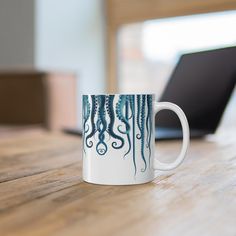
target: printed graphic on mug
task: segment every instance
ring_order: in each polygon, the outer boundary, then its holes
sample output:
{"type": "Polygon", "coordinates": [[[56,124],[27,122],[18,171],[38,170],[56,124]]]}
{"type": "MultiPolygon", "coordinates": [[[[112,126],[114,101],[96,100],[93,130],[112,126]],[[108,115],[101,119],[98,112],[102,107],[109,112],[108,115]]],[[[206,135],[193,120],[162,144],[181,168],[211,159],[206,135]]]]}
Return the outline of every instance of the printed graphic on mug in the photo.
{"type": "Polygon", "coordinates": [[[94,95],[83,95],[83,135],[84,155],[86,156],[85,146],[87,149],[94,149],[101,158],[110,158],[106,155],[109,149],[119,149],[123,150],[123,155],[119,158],[132,158],[134,175],[136,175],[137,171],[145,172],[150,166],[150,160],[152,152],[153,124],[153,95],[119,95],[118,100],[115,102],[115,95],[98,96],[94,95]],[[143,165],[139,170],[137,167],[137,158],[141,158],[143,165]],[[139,153],[137,153],[137,142],[139,143],[140,147],[139,153]]]}
{"type": "Polygon", "coordinates": [[[159,103],[155,101],[155,94],[116,94],[114,95],[102,94],[100,95],[83,95],[83,106],[82,110],[83,122],[83,178],[86,182],[98,184],[121,185],[138,184],[150,182],[156,177],[156,170],[170,170],[175,168],[181,164],[185,157],[189,141],[189,130],[187,120],[182,110],[176,105],[172,103],[164,102],[159,103]],[[176,113],[180,120],[183,130],[183,142],[181,151],[174,162],[170,163],[164,163],[155,159],[155,153],[154,120],[155,114],[164,109],[171,110],[176,113]]]}

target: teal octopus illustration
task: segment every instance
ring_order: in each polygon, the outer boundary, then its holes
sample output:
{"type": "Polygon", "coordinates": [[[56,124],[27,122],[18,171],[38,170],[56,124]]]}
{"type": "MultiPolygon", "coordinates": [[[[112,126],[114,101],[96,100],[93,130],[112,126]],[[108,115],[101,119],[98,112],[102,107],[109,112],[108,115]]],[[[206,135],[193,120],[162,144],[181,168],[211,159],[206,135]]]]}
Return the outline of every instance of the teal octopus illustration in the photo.
{"type": "Polygon", "coordinates": [[[129,153],[132,157],[134,172],[135,176],[137,172],[137,158],[141,158],[144,166],[139,170],[144,173],[149,165],[150,168],[151,144],[153,129],[152,130],[153,120],[153,107],[152,95],[119,95],[118,101],[114,104],[115,95],[84,95],[83,98],[83,146],[91,149],[96,142],[96,152],[101,156],[105,156],[109,148],[120,149],[124,149],[124,153],[123,158],[127,157],[129,153]],[[141,151],[140,155],[137,156],[135,144],[140,141],[141,151]],[[148,155],[144,154],[148,152],[148,155]],[[110,148],[109,143],[111,143],[110,148]]]}

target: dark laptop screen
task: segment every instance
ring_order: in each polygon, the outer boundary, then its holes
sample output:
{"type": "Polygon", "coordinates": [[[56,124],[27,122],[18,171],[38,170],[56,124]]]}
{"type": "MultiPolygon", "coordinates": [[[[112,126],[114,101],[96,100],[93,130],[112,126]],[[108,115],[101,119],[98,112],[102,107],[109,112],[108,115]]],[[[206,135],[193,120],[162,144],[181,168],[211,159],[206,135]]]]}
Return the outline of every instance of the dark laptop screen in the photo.
{"type": "MultiPolygon", "coordinates": [[[[218,49],[209,51],[205,51],[182,55],[165,89],[160,101],[167,101],[175,103],[183,109],[189,121],[190,128],[195,129],[201,129],[214,132],[218,124],[235,85],[236,77],[236,47],[232,47],[230,48],[218,49]]],[[[166,111],[161,111],[156,118],[157,126],[178,128],[180,124],[176,116],[172,112],[166,111]]]]}

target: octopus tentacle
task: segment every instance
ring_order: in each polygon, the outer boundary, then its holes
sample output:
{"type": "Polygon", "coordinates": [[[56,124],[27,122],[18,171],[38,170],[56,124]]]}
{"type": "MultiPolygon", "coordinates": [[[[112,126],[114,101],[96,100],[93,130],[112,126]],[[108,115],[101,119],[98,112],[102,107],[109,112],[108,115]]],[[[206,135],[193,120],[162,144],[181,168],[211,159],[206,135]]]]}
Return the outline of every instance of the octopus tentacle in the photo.
{"type": "Polygon", "coordinates": [[[148,139],[147,141],[147,145],[146,145],[149,151],[149,168],[150,166],[151,150],[151,141],[152,131],[153,133],[152,128],[152,120],[153,122],[152,117],[152,97],[151,95],[147,95],[147,117],[146,121],[147,135],[148,139]]]}
{"type": "Polygon", "coordinates": [[[151,130],[149,129],[152,127],[149,127],[149,121],[151,117],[149,116],[151,116],[149,106],[149,98],[148,96],[150,95],[147,95],[147,109],[146,124],[147,135],[146,138],[146,148],[150,147],[149,146],[149,141],[148,143],[149,139],[149,135],[151,130]]]}
{"type": "Polygon", "coordinates": [[[119,125],[117,128],[120,133],[124,134],[128,134],[130,130],[129,117],[126,116],[122,113],[124,113],[124,109],[126,109],[127,103],[126,104],[127,100],[127,95],[121,95],[119,100],[116,106],[116,113],[118,118],[121,122],[125,124],[125,131],[122,131],[121,129],[122,125],[119,125]]]}
{"type": "MultiPolygon", "coordinates": [[[[130,132],[130,126],[129,122],[127,126],[126,124],[126,130],[127,134],[126,132],[128,143],[128,149],[124,156],[124,157],[129,154],[129,153],[131,149],[131,145],[130,132]]],[[[125,114],[126,120],[129,120],[129,102],[127,98],[126,103],[125,110],[125,114]]]]}
{"type": "Polygon", "coordinates": [[[141,99],[141,95],[137,95],[137,119],[136,117],[137,121],[137,125],[139,130],[139,132],[140,133],[136,134],[136,138],[139,139],[141,139],[141,130],[140,121],[141,117],[140,108],[141,99]]]}
{"type": "Polygon", "coordinates": [[[90,110],[90,104],[88,99],[88,95],[84,95],[83,98],[83,118],[82,116],[83,120],[83,149],[85,153],[85,134],[87,133],[89,129],[89,125],[87,124],[86,124],[89,118],[91,108],[90,110]]]}
{"type": "Polygon", "coordinates": [[[84,133],[87,133],[89,129],[89,128],[88,124],[86,124],[88,120],[90,115],[91,107],[88,99],[88,95],[84,95],[83,98],[83,127],[84,133]]]}
{"type": "Polygon", "coordinates": [[[135,96],[133,95],[129,95],[129,99],[131,111],[133,119],[132,120],[132,135],[133,143],[132,141],[133,147],[132,146],[133,155],[133,162],[135,173],[134,173],[136,176],[137,170],[136,159],[136,155],[135,140],[135,96]]]}
{"type": "Polygon", "coordinates": [[[106,107],[108,115],[109,115],[110,121],[108,125],[107,131],[111,137],[120,141],[120,145],[115,141],[112,142],[112,147],[116,149],[120,149],[121,148],[124,146],[124,140],[121,136],[117,135],[114,131],[115,115],[113,106],[114,100],[114,95],[111,95],[107,97],[106,107]]]}
{"type": "Polygon", "coordinates": [[[141,118],[140,122],[141,130],[141,156],[144,163],[144,168],[140,170],[143,172],[145,171],[147,167],[147,163],[146,162],[144,150],[145,146],[144,144],[145,138],[145,130],[144,132],[145,128],[144,126],[145,120],[145,105],[146,95],[142,95],[142,99],[141,112],[141,118]]]}
{"type": "Polygon", "coordinates": [[[104,140],[105,140],[105,132],[107,128],[107,123],[105,117],[105,97],[103,96],[98,96],[98,107],[99,105],[98,112],[97,129],[99,131],[98,138],[99,140],[96,146],[96,150],[99,155],[105,155],[107,151],[107,146],[104,140]]]}
{"type": "Polygon", "coordinates": [[[95,120],[95,116],[97,111],[97,103],[95,95],[91,95],[92,106],[91,111],[91,120],[90,118],[91,126],[91,132],[87,135],[85,139],[85,143],[88,148],[91,148],[93,146],[93,142],[91,140],[88,142],[89,139],[94,136],[97,130],[96,131],[96,126],[94,120],[95,120]]]}

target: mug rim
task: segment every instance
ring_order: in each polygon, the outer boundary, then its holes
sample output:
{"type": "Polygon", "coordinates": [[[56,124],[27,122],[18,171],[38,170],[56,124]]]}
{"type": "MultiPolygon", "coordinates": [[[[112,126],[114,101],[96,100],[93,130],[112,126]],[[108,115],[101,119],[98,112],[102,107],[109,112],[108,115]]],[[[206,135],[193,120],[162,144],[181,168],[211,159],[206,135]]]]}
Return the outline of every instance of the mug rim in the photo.
{"type": "Polygon", "coordinates": [[[155,96],[155,94],[153,93],[101,93],[93,94],[87,93],[89,94],[82,94],[82,96],[111,96],[115,95],[113,96],[119,95],[117,96],[122,95],[128,96],[127,95],[129,96],[134,95],[134,96],[141,95],[148,95],[155,96]]]}

